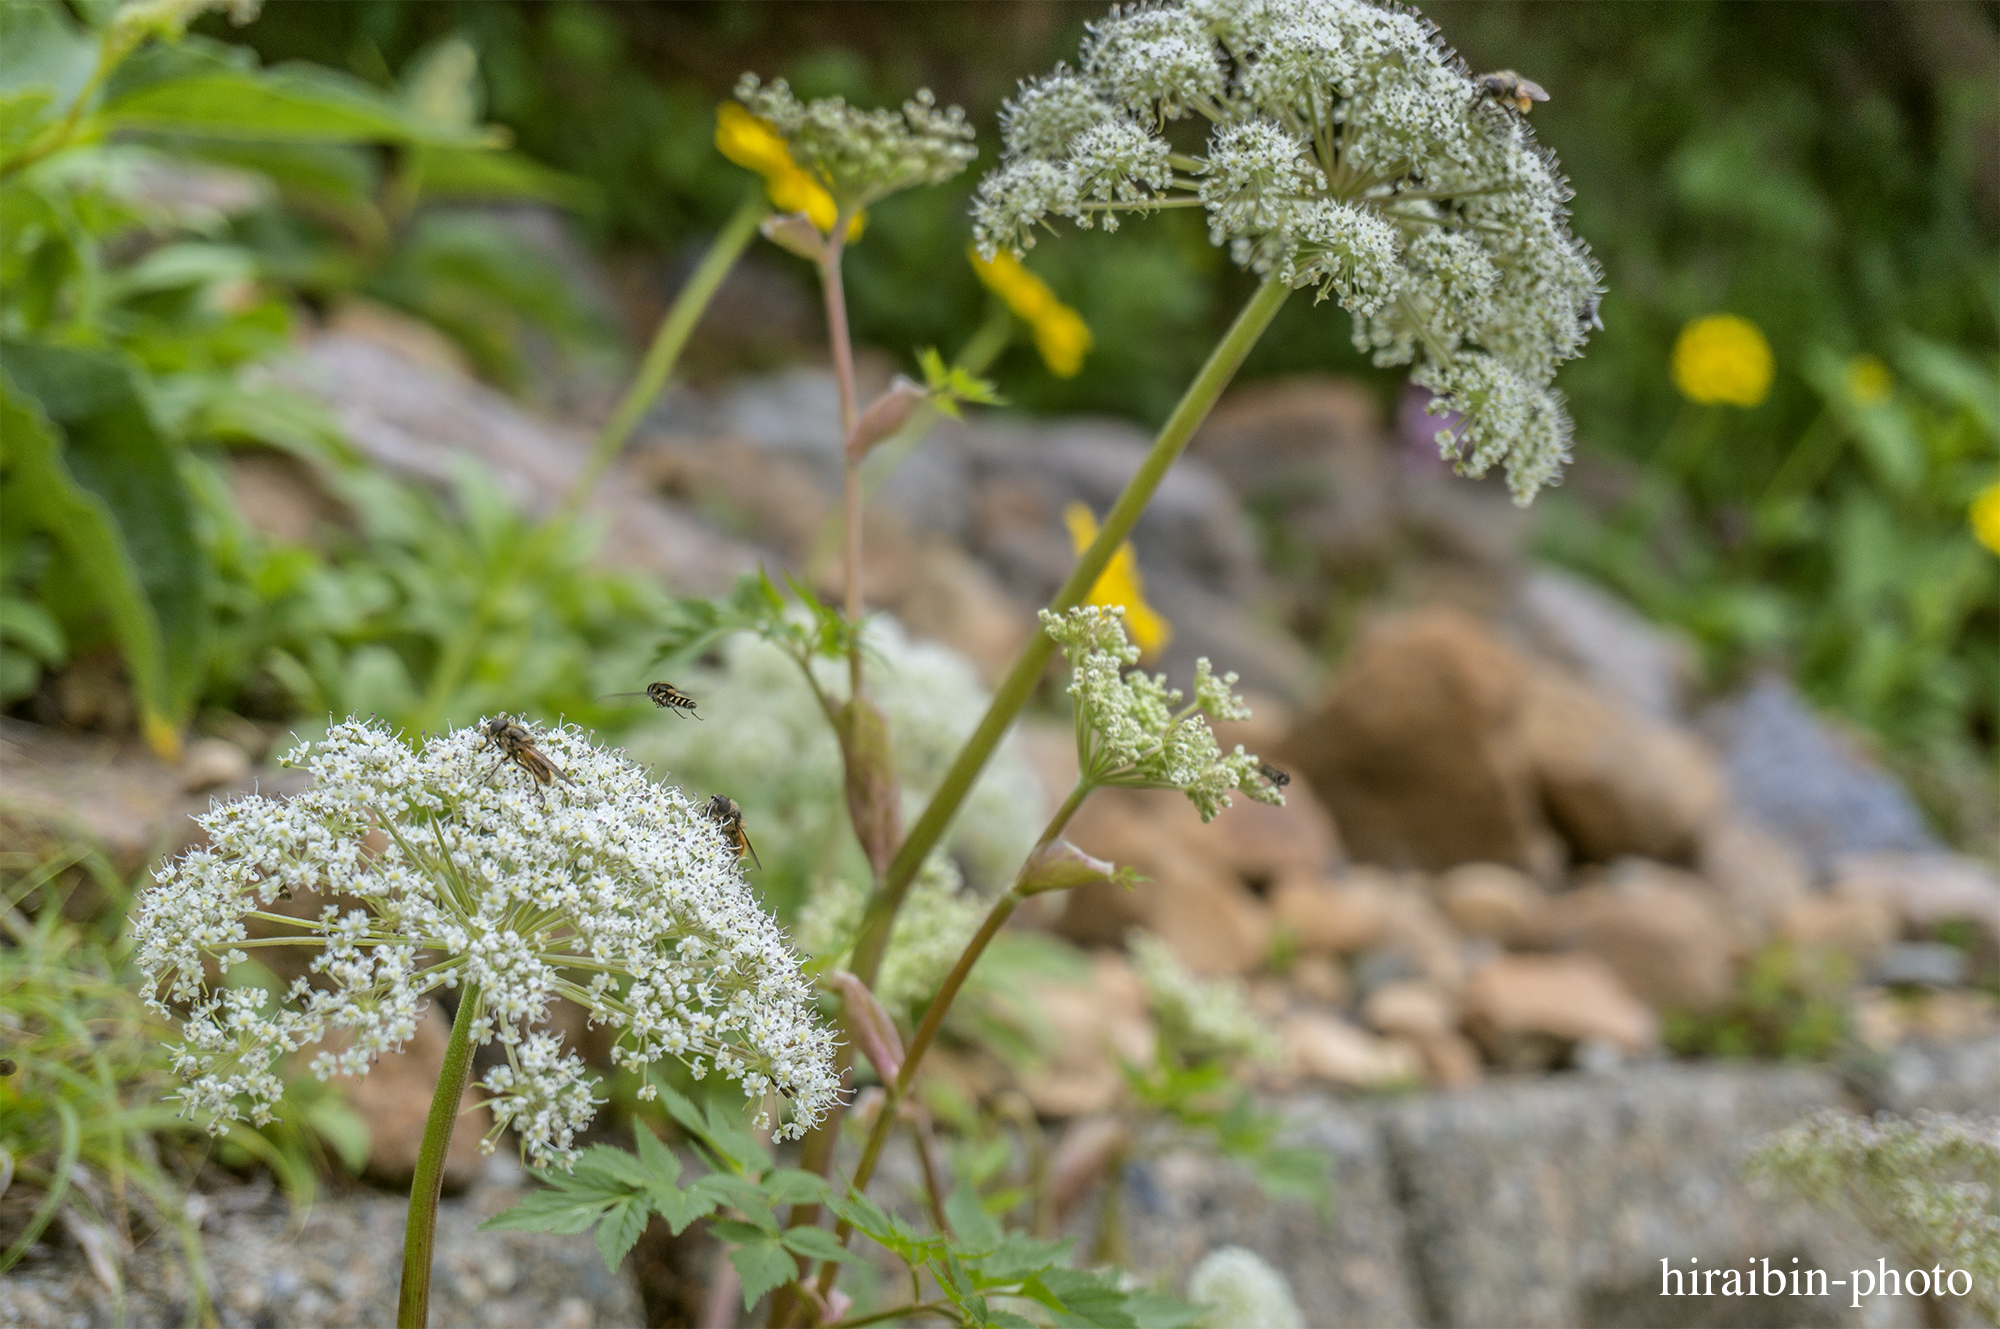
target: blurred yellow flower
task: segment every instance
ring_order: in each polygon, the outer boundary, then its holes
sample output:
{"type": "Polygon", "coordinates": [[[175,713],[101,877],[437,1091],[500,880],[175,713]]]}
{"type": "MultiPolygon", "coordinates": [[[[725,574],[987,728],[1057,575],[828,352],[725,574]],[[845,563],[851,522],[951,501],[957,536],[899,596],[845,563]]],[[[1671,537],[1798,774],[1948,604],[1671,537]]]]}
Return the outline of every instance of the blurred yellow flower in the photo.
{"type": "MultiPolygon", "coordinates": [[[[782,137],[765,121],[734,101],[718,106],[715,145],[726,158],[765,177],[767,194],[775,208],[786,213],[803,213],[823,235],[830,232],[837,218],[837,204],[825,188],[793,161],[782,137]]],[[[858,213],[849,223],[847,240],[858,240],[865,222],[858,213]]]]}
{"type": "Polygon", "coordinates": [[[1006,304],[1030,328],[1038,352],[1052,374],[1065,378],[1076,376],[1095,339],[1077,311],[1062,303],[1046,283],[1023,265],[1017,257],[1002,248],[991,261],[983,259],[975,248],[967,251],[978,278],[1006,304]]]}
{"type": "Polygon", "coordinates": [[[1844,387],[1850,399],[1857,405],[1871,407],[1887,403],[1893,394],[1894,382],[1892,374],[1886,363],[1877,356],[1865,353],[1854,356],[1847,362],[1844,373],[1844,387]]]}
{"type": "Polygon", "coordinates": [[[1976,539],[1994,553],[2000,556],[2000,482],[1996,482],[1983,490],[1976,496],[1969,509],[1969,523],[1976,539]]]}
{"type": "MultiPolygon", "coordinates": [[[[1154,658],[1173,637],[1172,625],[1146,602],[1142,578],[1130,540],[1121,544],[1086,598],[1087,605],[1123,607],[1125,628],[1144,659],[1154,658]]],[[[1064,515],[1076,554],[1081,555],[1096,538],[1100,527],[1090,509],[1080,501],[1069,504],[1064,515]]]]}
{"type": "Polygon", "coordinates": [[[1755,324],[1739,316],[1723,314],[1696,319],[1683,327],[1672,352],[1672,377],[1681,394],[1699,404],[1727,404],[1748,408],[1760,404],[1768,393],[1774,375],[1774,361],[1768,342],[1755,324]]]}

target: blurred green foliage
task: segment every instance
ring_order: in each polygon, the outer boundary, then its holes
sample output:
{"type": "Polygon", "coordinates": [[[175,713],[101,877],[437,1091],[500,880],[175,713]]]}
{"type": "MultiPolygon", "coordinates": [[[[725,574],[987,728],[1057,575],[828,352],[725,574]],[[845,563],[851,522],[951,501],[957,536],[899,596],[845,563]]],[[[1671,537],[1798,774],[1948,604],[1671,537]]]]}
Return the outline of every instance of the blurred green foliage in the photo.
{"type": "Polygon", "coordinates": [[[1826,1061],[1839,1052],[1851,1034],[1846,999],[1853,977],[1853,961],[1836,952],[1778,941],[1765,945],[1752,958],[1740,980],[1737,994],[1723,1008],[1706,1013],[1668,1012],[1662,1033],[1667,1046],[1678,1055],[1730,1058],[1754,1057],[1803,1061],[1826,1061]]]}

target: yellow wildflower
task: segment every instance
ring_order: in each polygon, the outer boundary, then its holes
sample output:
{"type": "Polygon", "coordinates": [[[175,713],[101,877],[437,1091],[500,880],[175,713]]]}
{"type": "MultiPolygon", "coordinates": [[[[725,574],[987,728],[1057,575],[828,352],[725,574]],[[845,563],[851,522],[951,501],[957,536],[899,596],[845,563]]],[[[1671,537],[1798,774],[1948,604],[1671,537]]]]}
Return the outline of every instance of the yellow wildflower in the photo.
{"type": "MultiPolygon", "coordinates": [[[[726,158],[765,177],[767,194],[775,207],[784,213],[803,213],[822,234],[830,232],[837,218],[837,205],[828,190],[794,162],[782,137],[765,121],[735,102],[725,102],[718,107],[715,146],[726,158]]],[[[858,240],[863,228],[863,217],[857,214],[849,223],[847,240],[858,240]]]]}
{"type": "Polygon", "coordinates": [[[1870,354],[1859,354],[1848,360],[1844,374],[1844,387],[1851,401],[1860,406],[1869,407],[1879,406],[1889,401],[1893,393],[1894,381],[1889,367],[1877,356],[1870,354]]]}
{"type": "Polygon", "coordinates": [[[1083,359],[1095,342],[1081,315],[1058,299],[1050,287],[1004,248],[998,251],[992,261],[984,260],[975,248],[967,250],[976,274],[1030,329],[1038,352],[1052,374],[1066,379],[1079,373],[1083,359]]]}
{"type": "Polygon", "coordinates": [[[2000,556],[2000,482],[1996,482],[1983,490],[1976,496],[1969,509],[1969,523],[1976,539],[1994,553],[2000,556]]]}
{"type": "MultiPolygon", "coordinates": [[[[1139,647],[1142,658],[1152,659],[1170,642],[1173,632],[1171,624],[1145,601],[1142,578],[1130,540],[1121,544],[1085,600],[1088,605],[1124,608],[1124,624],[1133,643],[1139,647]]],[[[1064,516],[1076,552],[1081,555],[1097,537],[1099,526],[1089,507],[1079,501],[1067,506],[1064,516]]]]}
{"type": "Polygon", "coordinates": [[[1768,342],[1755,324],[1739,316],[1723,314],[1696,319],[1682,329],[1672,352],[1672,377],[1682,395],[1699,404],[1728,404],[1748,408],[1760,404],[1768,393],[1774,373],[1774,361],[1768,342]]]}

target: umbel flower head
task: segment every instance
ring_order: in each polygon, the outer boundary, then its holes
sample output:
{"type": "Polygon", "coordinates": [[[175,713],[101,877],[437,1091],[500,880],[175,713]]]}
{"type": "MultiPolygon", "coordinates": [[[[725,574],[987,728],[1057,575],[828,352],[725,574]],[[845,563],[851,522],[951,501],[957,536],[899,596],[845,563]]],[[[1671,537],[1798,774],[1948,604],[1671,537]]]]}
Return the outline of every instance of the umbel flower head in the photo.
{"type": "Polygon", "coordinates": [[[1276,1039],[1251,1008],[1242,982],[1229,978],[1205,980],[1191,973],[1165,941],[1137,929],[1128,934],[1128,948],[1166,1042],[1181,1054],[1198,1059],[1251,1058],[1274,1062],[1282,1054],[1276,1039]]]}
{"type": "Polygon", "coordinates": [[[1232,804],[1232,791],[1240,791],[1261,802],[1283,805],[1283,794],[1260,775],[1258,758],[1238,745],[1231,754],[1222,754],[1207,719],[1248,720],[1252,711],[1233,691],[1236,674],[1215,675],[1207,658],[1197,660],[1194,702],[1182,706],[1183,694],[1166,686],[1165,677],[1127,669],[1139,660],[1139,650],[1126,639],[1123,607],[1081,606],[1059,616],[1045,609],[1039,616],[1044,629],[1059,644],[1072,669],[1071,686],[1080,781],[1090,786],[1178,790],[1186,794],[1206,823],[1232,804]]]}
{"type": "Polygon", "coordinates": [[[1052,214],[1113,230],[1123,214],[1185,207],[1205,210],[1212,240],[1243,266],[1334,298],[1354,319],[1354,340],[1381,365],[1412,363],[1411,380],[1437,393],[1436,410],[1461,414],[1463,423],[1438,435],[1444,454],[1470,476],[1503,462],[1519,503],[1558,477],[1572,428],[1552,380],[1557,365],[1579,354],[1596,320],[1601,271],[1568,228],[1566,183],[1521,116],[1482,89],[1424,18],[1359,0],[1184,0],[1115,11],[1090,26],[1075,71],[1063,66],[1023,87],[1002,112],[1003,165],[981,182],[973,211],[982,252],[1026,249],[1052,214]],[[1208,122],[1205,143],[1169,131],[1169,122],[1193,116],[1208,122]]]}
{"type": "Polygon", "coordinates": [[[310,1065],[316,1075],[358,1074],[414,1036],[426,996],[449,988],[478,1003],[473,1040],[502,1046],[506,1060],[484,1077],[497,1133],[511,1124],[536,1162],[565,1161],[598,1103],[582,1061],[542,1024],[555,997],[568,997],[616,1032],[613,1060],[636,1069],[672,1056],[700,1077],[713,1070],[741,1083],[747,1097],[784,1094],[793,1112],[779,1134],[801,1135],[836,1099],[832,1033],[816,1022],[810,987],[775,923],[758,908],[719,829],[672,787],[653,784],[642,768],[569,726],[538,733],[534,741],[564,774],[546,790],[469,728],[430,738],[414,753],[384,726],[350,720],[287,756],[313,774],[313,787],[288,802],[253,796],[217,807],[200,820],[211,841],[161,870],[141,899],[133,931],[149,1003],[182,1021],[186,1041],[175,1050],[187,1110],[264,1122],[282,1091],[277,1059],[341,1034],[341,1051],[321,1050],[310,1065]],[[256,948],[295,945],[312,953],[309,971],[284,993],[208,983],[207,965],[225,977],[256,948]],[[293,919],[274,907],[304,891],[326,902],[315,918],[293,919]]]}
{"type": "Polygon", "coordinates": [[[940,183],[959,174],[977,155],[973,131],[959,107],[939,109],[929,89],[922,89],[897,112],[884,109],[861,111],[835,96],[801,104],[782,78],[764,86],[753,72],[743,74],[735,90],[737,99],[777,134],[790,160],[828,192],[840,214],[851,216],[884,197],[916,185],[940,183]]]}

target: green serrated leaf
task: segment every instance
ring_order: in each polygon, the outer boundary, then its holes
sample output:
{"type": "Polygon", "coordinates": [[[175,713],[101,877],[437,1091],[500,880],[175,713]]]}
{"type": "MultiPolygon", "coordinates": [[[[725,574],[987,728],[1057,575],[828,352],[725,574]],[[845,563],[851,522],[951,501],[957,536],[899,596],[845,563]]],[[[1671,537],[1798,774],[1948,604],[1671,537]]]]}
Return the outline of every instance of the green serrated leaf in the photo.
{"type": "Polygon", "coordinates": [[[817,1174],[798,1169],[783,1168],[774,1170],[764,1176],[760,1183],[765,1195],[772,1204],[823,1203],[830,1192],[830,1185],[817,1174]]]}
{"type": "Polygon", "coordinates": [[[641,1122],[634,1122],[634,1128],[637,1159],[643,1170],[649,1187],[661,1186],[674,1187],[683,1169],[682,1160],[641,1122]]]}
{"type": "Polygon", "coordinates": [[[779,1226],[764,1193],[759,1185],[747,1178],[726,1173],[711,1173],[695,1182],[689,1189],[690,1193],[711,1200],[717,1205],[729,1205],[738,1209],[751,1221],[772,1232],[779,1226]]]}
{"type": "Polygon", "coordinates": [[[741,1246],[730,1252],[730,1259],[740,1275],[745,1309],[749,1309],[766,1293],[791,1281],[796,1277],[797,1269],[794,1259],[775,1238],[741,1246]]]}
{"type": "Polygon", "coordinates": [[[541,1231],[561,1235],[573,1235],[588,1230],[617,1198],[592,1190],[579,1190],[558,1186],[528,1192],[515,1206],[483,1222],[479,1230],[516,1230],[541,1231]]]}
{"type": "Polygon", "coordinates": [[[782,1243],[795,1253],[813,1260],[828,1261],[859,1265],[866,1263],[861,1257],[840,1243],[832,1233],[822,1228],[807,1225],[787,1229],[781,1236],[782,1243]]]}
{"type": "Polygon", "coordinates": [[[741,1244],[752,1244],[768,1239],[773,1239],[778,1235],[774,1224],[770,1227],[735,1219],[718,1219],[709,1225],[708,1231],[719,1240],[741,1244]]]}
{"type": "Polygon", "coordinates": [[[1140,1329],[1186,1329],[1199,1324],[1211,1313],[1211,1308],[1184,1300],[1170,1294],[1148,1290],[1125,1293],[1124,1310],[1140,1329]]]}
{"type": "Polygon", "coordinates": [[[945,1216],[959,1245],[978,1250],[990,1250],[1001,1242],[1003,1234],[999,1223],[985,1210],[976,1191],[968,1185],[962,1184],[952,1192],[945,1205],[945,1216]]]}
{"type": "Polygon", "coordinates": [[[613,1189],[627,1188],[634,1191],[646,1189],[651,1179],[649,1172],[633,1154],[607,1145],[592,1145],[580,1153],[574,1164],[575,1172],[581,1177],[597,1180],[613,1189]]]}
{"type": "Polygon", "coordinates": [[[634,1245],[645,1228],[650,1212],[647,1198],[634,1196],[619,1201],[610,1206],[599,1223],[596,1234],[597,1245],[606,1262],[607,1270],[615,1273],[619,1264],[634,1245]]]}

